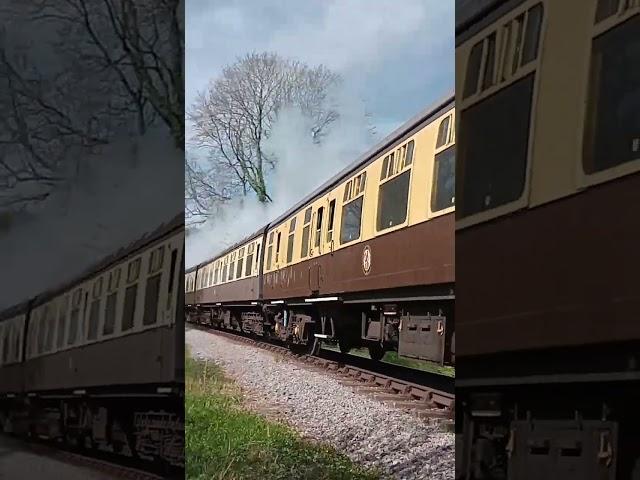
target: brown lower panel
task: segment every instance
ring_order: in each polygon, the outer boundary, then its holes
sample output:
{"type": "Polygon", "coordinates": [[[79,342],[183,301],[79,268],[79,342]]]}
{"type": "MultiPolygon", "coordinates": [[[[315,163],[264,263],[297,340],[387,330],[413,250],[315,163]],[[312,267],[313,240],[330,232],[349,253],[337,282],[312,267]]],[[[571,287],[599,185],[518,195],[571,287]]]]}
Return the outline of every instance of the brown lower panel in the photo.
{"type": "Polygon", "coordinates": [[[577,195],[458,232],[456,237],[457,279],[456,291],[457,356],[563,346],[574,346],[640,338],[640,175],[636,174],[604,185],[588,189],[577,195]]]}
{"type": "Polygon", "coordinates": [[[320,295],[326,295],[414,286],[450,283],[454,281],[454,215],[449,214],[403,229],[315,258],[265,274],[264,285],[264,299],[297,298],[311,296],[315,291],[320,295]],[[371,250],[371,270],[366,275],[363,265],[363,254],[366,247],[371,250]]]}
{"type": "Polygon", "coordinates": [[[7,365],[0,367],[0,393],[10,393],[21,392],[23,391],[24,377],[24,371],[23,364],[19,363],[17,364],[7,365]]]}
{"type": "Polygon", "coordinates": [[[162,327],[142,332],[33,359],[26,361],[25,391],[54,390],[98,386],[159,383],[169,383],[175,381],[176,362],[184,360],[176,358],[174,340],[175,332],[173,328],[162,327]]]}
{"type": "Polygon", "coordinates": [[[195,303],[235,302],[254,301],[258,300],[259,290],[259,276],[233,281],[228,283],[207,288],[196,292],[195,303]]]}

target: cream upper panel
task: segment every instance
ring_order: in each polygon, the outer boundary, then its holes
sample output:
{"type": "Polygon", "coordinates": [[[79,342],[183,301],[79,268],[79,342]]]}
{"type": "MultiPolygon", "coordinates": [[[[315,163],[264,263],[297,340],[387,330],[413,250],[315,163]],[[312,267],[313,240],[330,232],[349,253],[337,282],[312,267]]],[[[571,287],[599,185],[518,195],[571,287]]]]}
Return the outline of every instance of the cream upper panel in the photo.
{"type": "Polygon", "coordinates": [[[177,299],[184,241],[184,235],[181,231],[159,242],[76,285],[71,289],[34,308],[31,314],[27,342],[27,358],[32,358],[76,347],[173,323],[178,306],[177,299]],[[155,318],[149,313],[154,311],[146,301],[155,301],[155,318]],[[153,293],[147,297],[147,289],[153,289],[153,293]]]}
{"type": "MultiPolygon", "coordinates": [[[[264,271],[268,272],[346,247],[426,220],[432,217],[450,213],[454,210],[453,206],[433,212],[431,200],[434,176],[434,155],[454,149],[455,137],[454,133],[455,113],[451,108],[401,143],[385,153],[364,168],[355,172],[338,185],[268,231],[265,248],[264,271]],[[382,184],[405,173],[410,177],[406,217],[404,221],[392,227],[379,230],[377,225],[379,192],[382,184]],[[349,241],[341,242],[341,234],[345,205],[362,201],[360,235],[349,241]],[[390,175],[381,175],[386,158],[393,152],[395,161],[399,153],[403,158],[390,175]],[[436,150],[436,144],[441,123],[447,120],[441,144],[436,150]],[[405,166],[406,150],[411,142],[413,150],[412,162],[405,166]],[[291,223],[295,218],[295,227],[291,230],[291,223]],[[292,255],[288,254],[292,245],[293,249],[292,255]],[[305,248],[307,236],[309,248],[305,248]]],[[[385,172],[389,172],[391,161],[387,159],[385,172]]]]}
{"type": "Polygon", "coordinates": [[[198,270],[194,289],[199,290],[214,286],[233,282],[242,279],[258,276],[260,264],[259,256],[261,255],[262,245],[262,235],[249,241],[222,256],[215,259],[208,263],[201,266],[198,270]],[[249,263],[251,267],[247,270],[249,263]]]}

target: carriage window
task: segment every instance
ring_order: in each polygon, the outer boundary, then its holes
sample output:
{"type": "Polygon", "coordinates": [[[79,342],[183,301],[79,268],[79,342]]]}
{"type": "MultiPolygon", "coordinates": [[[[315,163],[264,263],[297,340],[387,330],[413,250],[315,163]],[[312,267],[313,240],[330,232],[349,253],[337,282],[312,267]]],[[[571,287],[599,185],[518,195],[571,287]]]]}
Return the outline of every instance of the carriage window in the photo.
{"type": "Polygon", "coordinates": [[[239,258],[237,263],[236,274],[236,278],[239,279],[242,277],[243,263],[243,258],[239,258]]]}
{"type": "Polygon", "coordinates": [[[145,295],[145,303],[143,319],[143,325],[150,325],[155,324],[157,320],[159,295],[162,274],[158,274],[148,279],[146,284],[145,295]]]}
{"type": "Polygon", "coordinates": [[[593,40],[588,102],[583,149],[583,163],[585,172],[590,174],[605,170],[640,158],[640,37],[637,33],[640,26],[640,14],[635,16],[593,40]]]}
{"type": "Polygon", "coordinates": [[[454,206],[455,200],[455,147],[452,146],[434,156],[434,180],[432,192],[431,207],[432,211],[436,212],[454,206]]]}
{"type": "Polygon", "coordinates": [[[58,314],[57,325],[57,330],[56,345],[57,349],[61,349],[64,343],[64,339],[66,326],[66,320],[68,309],[69,297],[65,297],[62,302],[59,308],[58,314]]]}
{"type": "Polygon", "coordinates": [[[447,143],[449,130],[450,116],[445,117],[440,123],[437,138],[436,147],[434,148],[439,148],[447,143]]]}
{"type": "Polygon", "coordinates": [[[95,340],[97,337],[99,317],[100,307],[100,299],[98,298],[92,301],[90,309],[89,318],[89,326],[87,334],[87,340],[95,340]]]}
{"type": "Polygon", "coordinates": [[[287,249],[287,263],[291,263],[293,258],[293,254],[294,240],[296,221],[296,216],[291,220],[290,224],[288,240],[287,249]]]}
{"type": "Polygon", "coordinates": [[[132,261],[128,263],[127,282],[130,283],[136,281],[138,278],[140,270],[141,260],[140,258],[137,259],[132,261]]]}
{"type": "Polygon", "coordinates": [[[342,217],[340,239],[341,244],[347,243],[360,237],[362,206],[364,197],[361,196],[342,207],[342,217]]]}
{"type": "Polygon", "coordinates": [[[129,330],[133,328],[135,316],[136,307],[137,291],[137,284],[134,284],[126,289],[125,294],[123,312],[122,320],[121,331],[125,331],[129,330]]]}
{"type": "Polygon", "coordinates": [[[514,20],[515,30],[515,46],[513,54],[512,69],[511,73],[514,74],[517,70],[520,64],[520,56],[521,48],[524,26],[524,20],[525,14],[523,13],[514,20]]]}
{"type": "Polygon", "coordinates": [[[161,269],[163,264],[164,254],[164,246],[162,246],[152,251],[148,269],[148,274],[154,273],[161,269]]]}
{"type": "Polygon", "coordinates": [[[107,297],[106,302],[105,313],[105,317],[102,335],[110,335],[114,333],[116,316],[117,292],[114,292],[107,297]]]}
{"type": "Polygon", "coordinates": [[[408,170],[392,179],[380,185],[377,218],[377,230],[380,231],[397,225],[402,223],[406,220],[407,214],[410,174],[410,170],[408,170]]]}
{"type": "Polygon", "coordinates": [[[482,87],[483,91],[494,84],[495,57],[496,43],[496,33],[494,32],[488,37],[486,41],[487,49],[486,59],[483,78],[482,87]]]}
{"type": "Polygon", "coordinates": [[[541,4],[537,4],[528,11],[527,18],[526,35],[524,41],[522,59],[522,65],[524,65],[535,59],[538,53],[539,40],[543,14],[543,8],[541,4]]]}
{"type": "Polygon", "coordinates": [[[73,345],[76,341],[76,339],[80,317],[81,295],[82,293],[80,289],[73,293],[72,302],[71,315],[70,319],[69,330],[67,340],[67,345],[73,345]]]}
{"type": "MultiPolygon", "coordinates": [[[[305,211],[304,220],[304,224],[302,237],[301,254],[301,258],[307,257],[309,248],[309,241],[310,239],[311,225],[312,207],[310,207],[305,211]]],[[[345,188],[345,197],[347,192],[345,188]]]]}
{"type": "Polygon", "coordinates": [[[256,270],[258,267],[258,265],[261,260],[260,257],[260,252],[261,244],[257,244],[256,253],[256,270]]]}
{"type": "Polygon", "coordinates": [[[38,327],[37,346],[37,350],[36,348],[37,353],[44,353],[44,347],[45,337],[47,326],[47,306],[43,311],[42,310],[38,321],[38,327]]]}
{"type": "Polygon", "coordinates": [[[472,47],[467,65],[463,95],[463,99],[475,94],[477,90],[483,51],[483,42],[481,41],[472,47]]]}
{"type": "Polygon", "coordinates": [[[407,166],[411,164],[413,160],[414,150],[414,140],[412,140],[407,144],[406,149],[404,166],[407,166]]]}
{"type": "Polygon", "coordinates": [[[225,264],[223,268],[222,275],[221,283],[225,283],[227,279],[227,272],[228,266],[225,264]]]}
{"type": "Polygon", "coordinates": [[[330,201],[328,215],[327,237],[325,241],[330,242],[333,240],[334,216],[335,218],[335,206],[336,202],[335,199],[330,201]]]}
{"type": "Polygon", "coordinates": [[[249,254],[246,259],[245,266],[245,276],[250,276],[252,271],[253,263],[253,254],[249,254]]]}
{"type": "Polygon", "coordinates": [[[271,232],[269,239],[268,249],[267,256],[267,262],[266,267],[269,271],[271,268],[272,263],[273,247],[273,242],[274,232],[271,232]]]}
{"type": "Polygon", "coordinates": [[[6,364],[9,360],[9,350],[10,342],[9,344],[11,329],[11,325],[8,324],[4,327],[0,325],[0,338],[2,338],[2,364],[6,364]]]}
{"type": "Polygon", "coordinates": [[[316,227],[315,231],[314,244],[316,248],[319,248],[321,242],[322,234],[322,225],[323,219],[324,207],[320,207],[317,211],[316,227]]]}
{"type": "Polygon", "coordinates": [[[620,0],[598,0],[595,22],[597,23],[611,16],[617,12],[620,0]]]}
{"type": "Polygon", "coordinates": [[[280,255],[281,235],[281,232],[278,232],[277,234],[276,245],[276,256],[275,254],[276,264],[278,264],[279,263],[280,255]]]}
{"type": "Polygon", "coordinates": [[[173,249],[171,255],[170,271],[169,275],[168,290],[169,295],[173,292],[175,276],[175,266],[176,268],[178,250],[177,249],[173,249]]]}
{"type": "Polygon", "coordinates": [[[530,74],[483,101],[463,111],[460,121],[460,134],[458,140],[458,167],[461,171],[455,175],[462,181],[457,209],[460,218],[500,206],[518,199],[523,191],[526,171],[529,131],[534,74],[530,74]]]}
{"type": "Polygon", "coordinates": [[[52,350],[55,330],[57,323],[56,318],[56,314],[55,310],[52,306],[48,306],[46,312],[45,320],[47,324],[46,334],[45,341],[45,351],[49,352],[52,350]]]}
{"type": "Polygon", "coordinates": [[[389,160],[389,156],[385,156],[383,162],[381,171],[380,180],[382,180],[386,178],[388,169],[389,160]]]}
{"type": "Polygon", "coordinates": [[[14,325],[13,338],[14,342],[13,349],[13,361],[20,361],[20,357],[22,353],[22,344],[23,336],[24,322],[19,322],[14,325]]]}
{"type": "Polygon", "coordinates": [[[234,280],[235,268],[235,261],[232,261],[229,267],[228,274],[228,279],[229,281],[234,280]]]}

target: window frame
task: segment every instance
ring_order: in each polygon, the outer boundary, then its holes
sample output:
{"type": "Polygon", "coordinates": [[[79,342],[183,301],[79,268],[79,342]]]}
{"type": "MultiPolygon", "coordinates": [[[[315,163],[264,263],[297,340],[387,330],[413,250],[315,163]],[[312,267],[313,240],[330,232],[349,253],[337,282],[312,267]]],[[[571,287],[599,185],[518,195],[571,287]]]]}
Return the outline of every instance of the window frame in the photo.
{"type": "Polygon", "coordinates": [[[625,2],[621,0],[616,13],[598,22],[595,21],[595,9],[593,21],[591,41],[589,48],[589,57],[584,78],[583,90],[585,94],[584,101],[580,103],[582,123],[579,135],[580,154],[577,160],[579,164],[576,169],[576,179],[578,187],[582,189],[606,183],[611,181],[640,171],[640,158],[619,164],[609,168],[589,173],[585,167],[584,150],[585,137],[587,133],[587,123],[588,119],[590,86],[591,77],[590,73],[593,57],[593,43],[597,38],[610,32],[640,13],[640,5],[624,10],[625,2]]]}
{"type": "MultiPolygon", "coordinates": [[[[519,198],[511,202],[461,218],[456,218],[455,227],[456,231],[464,229],[508,214],[527,206],[531,185],[531,160],[535,130],[535,103],[537,102],[540,77],[538,73],[544,48],[548,18],[544,3],[539,0],[529,0],[515,8],[496,23],[476,34],[464,43],[471,46],[485,39],[493,32],[498,32],[498,41],[500,54],[498,58],[498,81],[491,87],[483,91],[479,90],[475,93],[456,102],[455,125],[458,126],[464,111],[526,77],[531,74],[535,75],[533,86],[531,114],[523,190],[519,198]],[[538,53],[535,59],[524,65],[519,65],[514,74],[510,71],[506,79],[502,79],[504,68],[504,54],[514,54],[514,49],[504,52],[503,46],[504,26],[508,23],[514,22],[517,18],[538,5],[542,4],[542,20],[540,24],[538,43],[538,53]]],[[[523,23],[522,43],[526,37],[526,14],[523,23]]],[[[458,182],[458,154],[456,150],[456,182],[458,182]]],[[[515,42],[514,33],[512,28],[510,41],[515,42]]],[[[459,149],[459,139],[456,138],[456,149],[459,149]]],[[[519,63],[522,52],[522,47],[518,53],[519,63]]],[[[484,67],[482,65],[480,77],[484,67]]]]}

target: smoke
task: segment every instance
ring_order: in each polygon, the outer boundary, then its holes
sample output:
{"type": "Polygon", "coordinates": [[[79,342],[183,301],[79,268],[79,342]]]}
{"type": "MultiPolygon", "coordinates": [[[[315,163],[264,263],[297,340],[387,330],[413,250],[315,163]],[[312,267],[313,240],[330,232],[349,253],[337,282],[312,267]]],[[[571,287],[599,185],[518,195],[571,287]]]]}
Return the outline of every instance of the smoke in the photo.
{"type": "Polygon", "coordinates": [[[181,212],[183,197],[184,153],[175,148],[172,138],[162,129],[157,129],[140,138],[127,138],[111,144],[99,154],[82,160],[79,171],[73,173],[73,179],[30,212],[13,215],[6,231],[0,230],[0,261],[1,269],[0,310],[26,300],[74,279],[100,260],[159,226],[181,212]]]}
{"type": "Polygon", "coordinates": [[[334,101],[340,117],[330,126],[329,131],[319,144],[312,139],[310,120],[296,108],[282,109],[265,146],[267,151],[278,159],[276,167],[268,173],[266,180],[272,202],[263,205],[253,196],[236,199],[224,205],[206,222],[191,233],[187,238],[185,258],[187,268],[211,258],[224,249],[250,235],[276,218],[328,180],[366,151],[376,139],[368,123],[364,104],[353,94],[345,89],[336,93],[334,101]]]}

